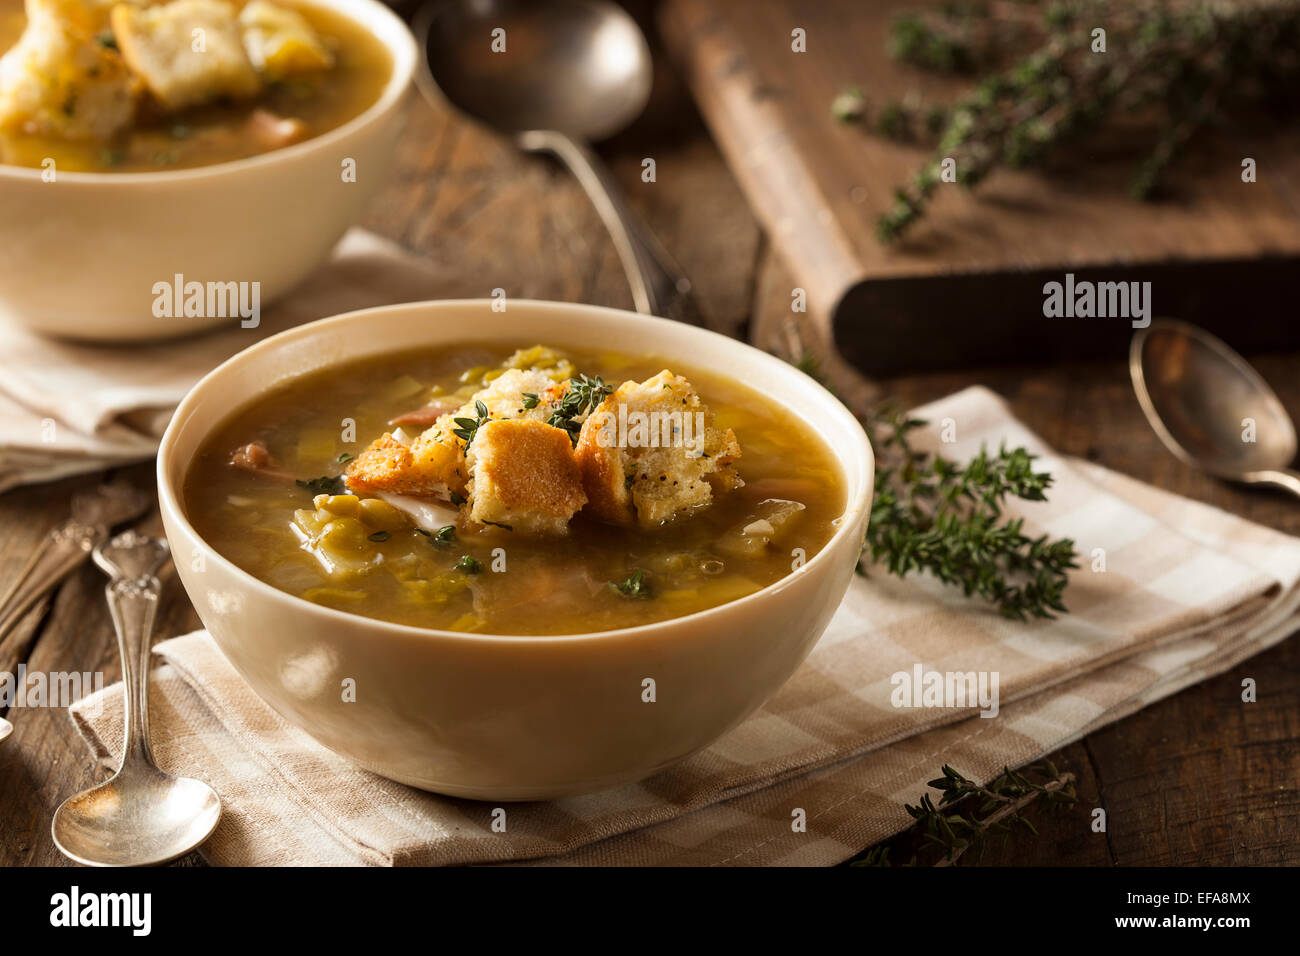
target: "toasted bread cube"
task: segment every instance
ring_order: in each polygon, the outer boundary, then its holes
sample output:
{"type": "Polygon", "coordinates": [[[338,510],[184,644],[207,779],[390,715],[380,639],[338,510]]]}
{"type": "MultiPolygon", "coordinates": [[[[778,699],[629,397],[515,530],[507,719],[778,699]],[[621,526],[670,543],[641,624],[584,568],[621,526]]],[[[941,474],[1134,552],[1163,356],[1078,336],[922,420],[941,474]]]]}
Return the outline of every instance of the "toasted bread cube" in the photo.
{"type": "Polygon", "coordinates": [[[89,37],[108,30],[111,8],[119,3],[140,7],[147,6],[152,0],[26,0],[24,7],[29,23],[44,13],[59,19],[73,34],[89,37]]]}
{"type": "Polygon", "coordinates": [[[497,377],[454,413],[453,417],[476,417],[476,402],[483,402],[492,419],[522,419],[547,422],[567,389],[566,383],[556,383],[545,371],[510,369],[497,377]]]}
{"type": "Polygon", "coordinates": [[[493,420],[479,427],[468,450],[470,520],[482,524],[508,525],[515,533],[563,535],[567,532],[569,520],[586,502],[580,471],[568,432],[534,420],[493,420]]]}
{"type": "Polygon", "coordinates": [[[128,66],[143,79],[151,93],[167,110],[175,111],[226,97],[239,99],[255,97],[261,89],[261,81],[244,48],[234,8],[224,0],[175,0],[164,5],[138,9],[125,5],[114,6],[110,19],[118,45],[128,66]]]}
{"type": "Polygon", "coordinates": [[[423,436],[408,446],[386,433],[348,464],[345,472],[348,485],[353,490],[373,493],[384,492],[396,494],[448,499],[453,492],[463,493],[466,482],[463,451],[454,441],[426,441],[423,436]]]}
{"type": "Polygon", "coordinates": [[[589,416],[580,431],[576,451],[589,501],[588,511],[601,520],[616,524],[652,528],[711,504],[715,490],[730,490],[741,484],[733,463],[742,453],[733,431],[715,428],[712,413],[687,379],[665,370],[645,382],[626,381],[589,416]]]}
{"type": "Polygon", "coordinates": [[[107,139],[133,122],[143,85],[130,73],[118,52],[64,17],[61,3],[29,3],[27,27],[17,43],[0,58],[0,129],[19,129],[26,132],[72,140],[107,139]]]}
{"type": "Polygon", "coordinates": [[[269,81],[279,80],[288,76],[328,69],[333,65],[334,59],[306,18],[296,11],[262,0],[253,0],[242,9],[238,18],[242,33],[244,47],[253,66],[269,81]]]}

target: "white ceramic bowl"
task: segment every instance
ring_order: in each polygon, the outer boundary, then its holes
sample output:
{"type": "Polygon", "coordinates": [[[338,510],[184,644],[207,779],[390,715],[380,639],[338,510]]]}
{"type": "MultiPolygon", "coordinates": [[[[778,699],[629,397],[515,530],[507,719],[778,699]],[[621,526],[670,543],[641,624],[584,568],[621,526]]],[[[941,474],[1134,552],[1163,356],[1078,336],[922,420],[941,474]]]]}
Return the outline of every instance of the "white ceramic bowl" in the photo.
{"type": "Polygon", "coordinates": [[[269,705],[325,745],[384,776],[425,789],[463,797],[496,800],[541,799],[586,792],[644,778],[708,745],[751,713],[789,677],[819,638],[852,579],[867,523],[873,484],[873,454],[861,426],[839,401],[796,368],[740,342],[689,326],[608,308],[545,302],[510,302],[507,312],[494,312],[487,300],[415,303],[356,312],[295,328],[250,347],[206,376],[181,403],[162,441],[157,465],[161,512],[181,579],[205,625],[236,669],[269,705]],[[787,577],[742,600],[676,619],[622,630],[560,636],[497,636],[424,629],[387,623],[318,606],[264,584],[210,550],[188,521],[180,491],[189,464],[206,438],[237,407],[286,379],[341,362],[406,349],[468,341],[626,349],[692,364],[768,390],[823,438],[843,469],[847,499],[840,525],[824,549],[787,577]],[[642,702],[642,681],[656,681],[657,702],[642,702]],[[356,702],[342,701],[342,681],[355,679],[356,702]],[[201,572],[193,558],[206,555],[201,572]]]}
{"type": "Polygon", "coordinates": [[[416,45],[404,23],[377,0],[308,0],[311,4],[340,12],[370,30],[392,55],[392,76],[377,101],[362,114],[339,127],[299,144],[246,159],[183,170],[137,173],[57,172],[55,182],[43,182],[40,169],[0,165],[0,315],[46,334],[95,341],[128,341],[172,337],[210,329],[232,319],[154,316],[155,283],[172,281],[175,274],[199,282],[259,282],[262,307],[293,287],[325,258],[345,230],[359,220],[364,204],[389,174],[416,64],[416,45]],[[344,158],[356,160],[356,182],[344,182],[341,174],[344,158]]]}

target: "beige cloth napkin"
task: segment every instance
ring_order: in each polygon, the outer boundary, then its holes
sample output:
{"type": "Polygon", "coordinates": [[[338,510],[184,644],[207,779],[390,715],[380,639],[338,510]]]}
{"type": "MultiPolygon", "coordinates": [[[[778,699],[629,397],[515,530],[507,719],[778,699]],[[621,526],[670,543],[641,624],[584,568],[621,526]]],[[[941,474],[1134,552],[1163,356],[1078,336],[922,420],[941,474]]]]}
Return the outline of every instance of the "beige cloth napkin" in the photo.
{"type": "MultiPolygon", "coordinates": [[[[1048,502],[1016,506],[1034,531],[1075,538],[1082,560],[1065,597],[1072,613],[1047,622],[1012,623],[926,578],[899,580],[879,574],[857,579],[810,658],[763,708],[701,754],[642,783],[555,802],[506,805],[506,831],[493,832],[493,805],[422,793],[355,768],[279,718],[239,678],[204,632],[159,643],[152,695],[154,749],[164,769],[204,778],[221,793],[227,812],[203,853],[216,864],[454,864],[534,860],[547,864],[825,865],[840,862],[910,824],[903,804],[916,802],[944,763],[981,782],[1028,762],[1278,642],[1296,628],[1300,596],[1300,541],[1049,450],[989,391],[974,387],[919,410],[932,440],[942,420],[952,418],[961,440],[943,450],[957,460],[977,452],[980,443],[1026,445],[1056,477],[1048,502]],[[995,718],[980,717],[973,709],[898,708],[891,705],[891,674],[923,670],[998,672],[1001,708],[995,718]],[[807,817],[806,833],[791,828],[798,809],[807,817]]],[[[73,718],[97,757],[114,760],[122,745],[121,690],[114,686],[72,707],[73,718]]]]}
{"type": "Polygon", "coordinates": [[[437,297],[448,284],[435,268],[388,241],[358,229],[346,234],[329,261],[281,301],[266,309],[258,327],[245,329],[233,322],[210,334],[155,344],[89,345],[51,339],[33,333],[0,314],[0,490],[47,480],[151,458],[175,406],[199,378],[236,352],[276,332],[321,317],[367,307],[437,297]]]}

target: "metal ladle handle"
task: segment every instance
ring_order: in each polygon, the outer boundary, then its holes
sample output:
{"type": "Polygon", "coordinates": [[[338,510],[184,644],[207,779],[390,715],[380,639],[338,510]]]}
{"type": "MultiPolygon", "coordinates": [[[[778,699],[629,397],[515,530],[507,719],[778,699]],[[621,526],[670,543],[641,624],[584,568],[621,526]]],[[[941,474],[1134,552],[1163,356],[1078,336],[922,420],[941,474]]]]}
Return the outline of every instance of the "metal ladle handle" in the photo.
{"type": "Polygon", "coordinates": [[[654,236],[638,219],[623,199],[620,190],[605,166],[589,148],[563,133],[550,130],[534,130],[521,133],[518,138],[521,147],[532,152],[546,152],[555,156],[567,166],[583,188],[610,234],[630,285],[635,308],[639,313],[662,316],[701,327],[707,327],[691,293],[691,283],[654,236]]]}

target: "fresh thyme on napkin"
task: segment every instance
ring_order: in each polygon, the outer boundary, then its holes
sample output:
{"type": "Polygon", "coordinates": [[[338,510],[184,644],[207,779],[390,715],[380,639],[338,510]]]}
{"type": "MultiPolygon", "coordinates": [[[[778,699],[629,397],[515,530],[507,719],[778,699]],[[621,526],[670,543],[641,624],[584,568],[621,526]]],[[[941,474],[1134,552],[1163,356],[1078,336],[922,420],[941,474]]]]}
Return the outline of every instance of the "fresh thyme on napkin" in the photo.
{"type": "Polygon", "coordinates": [[[1034,470],[1034,457],[1022,447],[1009,449],[1004,445],[993,455],[985,447],[963,465],[932,452],[915,449],[907,435],[928,423],[888,404],[868,416],[865,425],[877,456],[874,500],[864,548],[868,557],[901,578],[913,572],[928,571],[941,581],[990,602],[1006,617],[1024,621],[1030,616],[1046,618],[1067,610],[1061,598],[1068,582],[1067,571],[1076,567],[1073,540],[1025,535],[1023,519],[1006,517],[1003,506],[1010,496],[1026,501],[1045,501],[1052,475],[1034,470]]]}

